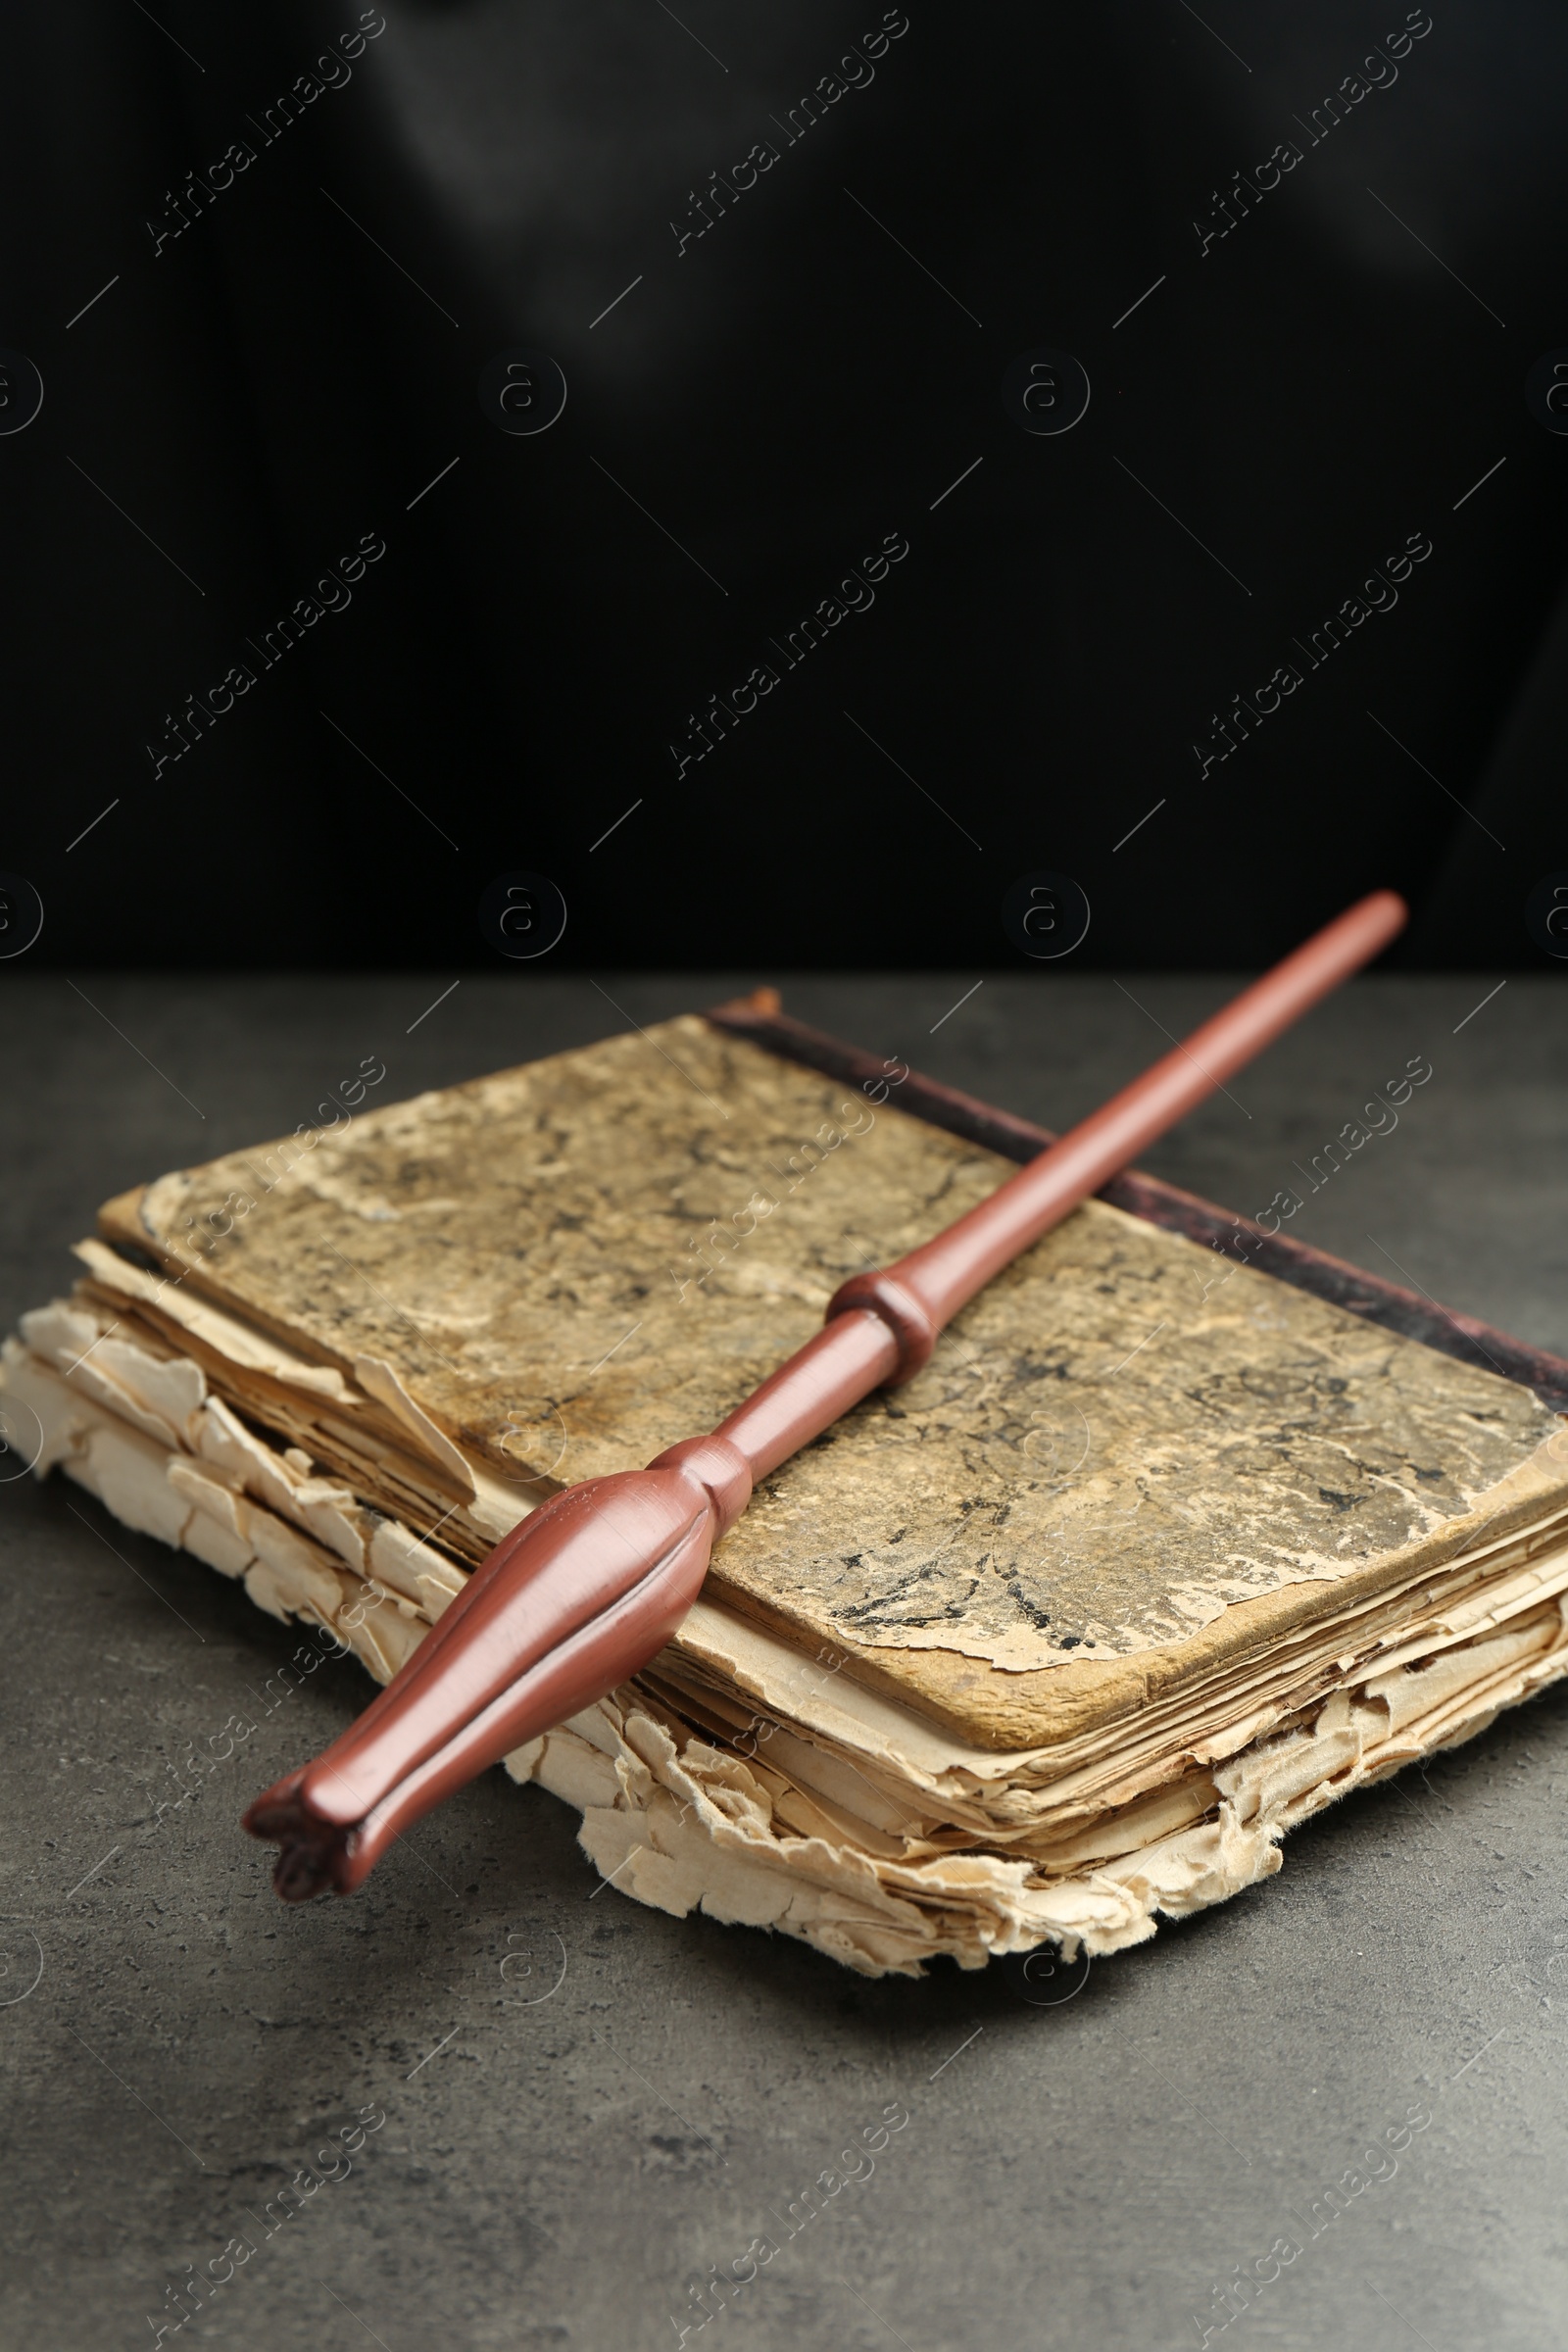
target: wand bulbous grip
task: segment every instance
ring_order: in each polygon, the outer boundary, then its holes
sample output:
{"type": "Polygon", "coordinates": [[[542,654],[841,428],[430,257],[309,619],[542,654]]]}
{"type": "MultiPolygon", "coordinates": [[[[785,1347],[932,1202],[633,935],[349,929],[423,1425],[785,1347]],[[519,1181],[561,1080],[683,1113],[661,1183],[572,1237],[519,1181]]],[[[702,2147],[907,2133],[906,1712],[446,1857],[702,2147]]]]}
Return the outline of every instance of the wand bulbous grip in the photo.
{"type": "Polygon", "coordinates": [[[324,1753],[261,1795],[245,1815],[246,1829],[282,1846],[273,1881],[285,1900],[355,1888],[401,1831],[489,1766],[584,1708],[639,1671],[667,1643],[699,1593],[714,1540],[744,1507],[753,1483],[746,1458],[724,1440],[709,1438],[680,1445],[645,1469],[585,1481],[539,1508],[491,1553],[393,1682],[324,1753]]]}

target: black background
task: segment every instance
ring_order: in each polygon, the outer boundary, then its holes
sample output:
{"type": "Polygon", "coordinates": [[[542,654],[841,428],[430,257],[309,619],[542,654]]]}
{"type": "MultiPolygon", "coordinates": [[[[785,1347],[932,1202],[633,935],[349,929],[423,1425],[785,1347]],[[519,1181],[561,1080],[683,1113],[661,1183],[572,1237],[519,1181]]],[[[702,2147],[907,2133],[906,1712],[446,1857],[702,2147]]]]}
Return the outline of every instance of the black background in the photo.
{"type": "Polygon", "coordinates": [[[552,965],[1025,966],[1000,923],[1007,885],[1037,867],[1076,876],[1095,910],[1074,964],[1255,965],[1381,881],[1413,899],[1405,962],[1551,969],[1522,921],[1530,887],[1568,861],[1559,743],[1566,689],[1561,525],[1568,448],[1526,410],[1526,371],[1568,337],[1567,18],[1542,0],[1434,8],[1432,29],[1331,134],[1309,145],[1310,111],[1406,20],[1404,6],[1342,3],[908,6],[908,31],[793,146],[777,125],[883,9],[631,0],[389,0],[384,33],[271,144],[252,125],[359,17],[353,2],[255,10],[82,0],[12,19],[4,161],[9,244],[0,342],[34,359],[47,388],[38,420],[0,444],[8,563],[9,776],[0,863],[39,888],[48,913],[30,963],[499,966],[475,920],[486,883],[516,868],[552,876],[570,908],[552,965]],[[1431,559],[1237,755],[1201,777],[1191,747],[1414,531],[1432,537],[1431,559]],[[710,757],[678,777],[668,745],[892,531],[909,556],[710,757]],[[148,746],[367,532],[386,538],[383,559],[205,738],[155,777],[148,746]],[[1077,355],[1094,395],[1070,435],[1026,435],[1002,406],[1007,363],[1038,345],[1077,355]],[[555,356],[569,398],[547,434],[504,435],[479,409],[485,362],[518,346],[555,356]],[[1293,137],[1304,160],[1230,235],[1199,252],[1215,194],[1293,137]],[[678,256],[690,196],[767,138],[781,153],[756,187],[678,256]],[[257,161],[154,255],[170,194],[240,137],[257,161]]]}

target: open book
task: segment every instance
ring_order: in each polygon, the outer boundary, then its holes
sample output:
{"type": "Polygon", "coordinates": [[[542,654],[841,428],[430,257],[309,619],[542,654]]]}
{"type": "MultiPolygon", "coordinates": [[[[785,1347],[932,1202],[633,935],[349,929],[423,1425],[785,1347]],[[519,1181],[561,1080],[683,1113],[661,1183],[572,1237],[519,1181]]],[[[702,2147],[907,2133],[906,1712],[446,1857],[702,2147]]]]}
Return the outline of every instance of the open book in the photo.
{"type": "MultiPolygon", "coordinates": [[[[1046,1942],[1106,1953],[1278,1870],[1283,1832],[1348,1789],[1472,1733],[1568,1667],[1568,1366],[1268,1231],[1145,1177],[1125,1175],[1038,1243],[962,1312],[910,1385],[874,1396],[758,1489],[676,1641],[636,1680],[507,1761],[581,1810],[585,1850],[633,1898],[793,1933],[859,1971],[914,1973],[937,1952],[969,1966],[1046,1942]]],[[[59,1465],[122,1519],[240,1579],[259,1605],[348,1642],[380,1681],[392,1675],[499,1537],[564,1484],[648,1459],[713,1425],[811,1333],[846,1276],[895,1257],[948,1223],[1051,1139],[1042,1131],[785,1020],[768,994],[392,1105],[368,1061],[296,1136],[159,1179],[105,1205],[73,1296],[26,1315],[3,1361],[11,1417],[36,1415],[39,1474],[59,1465]]]]}

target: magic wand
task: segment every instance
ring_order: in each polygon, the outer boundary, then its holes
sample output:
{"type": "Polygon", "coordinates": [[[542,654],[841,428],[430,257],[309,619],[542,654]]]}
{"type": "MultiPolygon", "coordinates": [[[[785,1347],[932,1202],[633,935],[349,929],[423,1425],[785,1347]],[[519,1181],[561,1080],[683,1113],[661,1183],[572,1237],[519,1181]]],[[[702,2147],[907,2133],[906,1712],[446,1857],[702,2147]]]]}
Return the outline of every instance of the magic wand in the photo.
{"type": "Polygon", "coordinates": [[[943,1327],[996,1275],[1395,937],[1408,918],[1402,900],[1382,890],[1351,906],[959,1219],[888,1269],[856,1275],[833,1296],[823,1328],[711,1433],[676,1444],[644,1468],[594,1478],[568,1488],[529,1515],[492,1550],[391,1683],[324,1752],[257,1798],[243,1818],[252,1834],[280,1844],[273,1885],[286,1901],[357,1889],[392,1841],[416,1819],[514,1749],[592,1704],[654,1660],[698,1596],[713,1545],[745,1510],[755,1485],[880,1386],[906,1383],[928,1361],[943,1327]]]}

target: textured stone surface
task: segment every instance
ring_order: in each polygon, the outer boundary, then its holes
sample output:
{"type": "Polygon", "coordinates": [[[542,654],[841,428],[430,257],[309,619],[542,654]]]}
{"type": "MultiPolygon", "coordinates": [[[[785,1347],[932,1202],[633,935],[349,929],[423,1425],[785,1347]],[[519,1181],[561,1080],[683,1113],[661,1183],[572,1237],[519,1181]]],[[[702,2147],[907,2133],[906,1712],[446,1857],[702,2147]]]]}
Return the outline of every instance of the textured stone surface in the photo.
{"type": "MultiPolygon", "coordinates": [[[[917,2352],[1192,2345],[1217,2280],[1313,2228],[1313,2203],[1416,2105],[1433,2121],[1291,2264],[1235,2334],[1292,2351],[1383,2352],[1401,2341],[1556,2352],[1564,2289],[1559,2189],[1568,2151],[1563,1978],[1568,1972],[1568,1693],[1551,1693],[1417,1777],[1360,1795],[1297,1836],[1272,1886],[1103,1965],[1060,2007],[1031,2006],[1004,1974],[861,1985],[795,1944],[628,1907],[584,1865],[565,1807],[492,1778],[415,1834],[358,1901],[283,1914],[235,1817],[246,1796],[335,1732],[364,1695],[358,1673],[328,1666],[268,1715],[267,1681],[297,1641],[204,1567],[119,1530],[74,1490],[0,1489],[8,1653],[21,1687],[4,1728],[6,1969],[0,2022],[9,2154],[0,2335],[50,2352],[151,2342],[167,2286],[207,2264],[362,2105],[380,2103],[388,2124],[254,2256],[179,2341],[321,2352],[379,2339],[391,2352],[672,2345],[686,2282],[769,2231],[781,2251],[705,2343],[869,2352],[896,2331],[917,2352]],[[785,2242],[790,2203],[893,2100],[910,2113],[864,2181],[785,2242]],[[259,1728],[208,1775],[190,1769],[236,1712],[259,1728]]],[[[70,1279],[69,1245],[128,1172],[170,1166],[292,1127],[338,1070],[374,1048],[406,1093],[600,1035],[607,1007],[586,983],[472,982],[404,1043],[442,981],[224,982],[201,991],[98,975],[88,994],[207,1113],[205,1125],[61,984],[8,974],[3,1099],[27,1110],[1,1202],[3,1323],[70,1279]]],[[[1218,1102],[1152,1157],[1159,1173],[1250,1209],[1389,1067],[1426,1046],[1439,1067],[1417,1117],[1321,1198],[1306,1239],[1358,1255],[1379,1244],[1434,1295],[1561,1350],[1568,1339],[1560,1173],[1568,1130],[1568,999],[1518,981],[1449,1044],[1488,981],[1466,977],[1353,989],[1237,1088],[1251,1120],[1218,1102]]],[[[1161,1044],[1110,982],[996,982],[928,1041],[970,976],[789,986],[795,1010],[1054,1125],[1076,1116],[1161,1044]]],[[[610,985],[643,1024],[759,976],[610,985]]],[[[1219,984],[1139,979],[1138,998],[1178,1033],[1218,1001],[1219,984]]]]}

